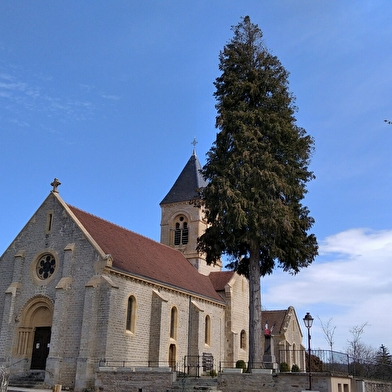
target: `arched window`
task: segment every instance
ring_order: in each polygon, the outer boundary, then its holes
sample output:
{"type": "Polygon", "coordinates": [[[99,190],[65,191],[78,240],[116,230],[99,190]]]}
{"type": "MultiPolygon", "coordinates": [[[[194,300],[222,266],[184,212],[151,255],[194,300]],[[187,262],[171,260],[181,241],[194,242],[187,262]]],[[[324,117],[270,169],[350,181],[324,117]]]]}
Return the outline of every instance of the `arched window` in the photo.
{"type": "Polygon", "coordinates": [[[177,338],[177,325],[178,319],[177,321],[178,316],[178,312],[176,307],[172,307],[171,311],[170,328],[170,338],[175,339],[177,338]]]}
{"type": "Polygon", "coordinates": [[[134,296],[130,296],[128,299],[127,307],[126,320],[126,330],[134,333],[135,329],[135,322],[136,304],[136,300],[134,296]]]}
{"type": "Polygon", "coordinates": [[[240,348],[242,349],[246,349],[246,334],[245,330],[242,330],[240,334],[240,348]]]}
{"type": "Polygon", "coordinates": [[[185,222],[183,223],[182,238],[182,242],[183,244],[187,244],[188,242],[188,232],[189,234],[188,226],[187,222],[185,222]]]}
{"type": "Polygon", "coordinates": [[[180,223],[176,222],[175,230],[175,234],[174,243],[176,245],[180,245],[181,241],[181,234],[180,223]]]}
{"type": "Polygon", "coordinates": [[[208,314],[205,318],[205,343],[206,345],[210,345],[211,343],[211,320],[209,315],[208,314]]]}
{"type": "Polygon", "coordinates": [[[292,360],[291,365],[297,364],[297,352],[295,343],[294,342],[292,349],[292,360]]]}
{"type": "Polygon", "coordinates": [[[176,220],[175,224],[174,237],[174,245],[185,245],[188,243],[189,233],[188,224],[185,217],[183,216],[179,216],[176,220]]]}

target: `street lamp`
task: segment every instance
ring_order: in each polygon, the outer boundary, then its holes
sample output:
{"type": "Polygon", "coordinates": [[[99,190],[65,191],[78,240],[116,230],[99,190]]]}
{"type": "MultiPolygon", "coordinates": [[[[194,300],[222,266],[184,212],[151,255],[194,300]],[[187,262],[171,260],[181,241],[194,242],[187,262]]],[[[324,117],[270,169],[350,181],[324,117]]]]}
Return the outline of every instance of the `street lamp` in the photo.
{"type": "Polygon", "coordinates": [[[311,371],[311,353],[310,338],[311,340],[310,330],[312,326],[314,318],[309,314],[311,313],[307,312],[303,320],[306,328],[308,329],[308,362],[309,382],[309,390],[312,390],[311,371]]]}

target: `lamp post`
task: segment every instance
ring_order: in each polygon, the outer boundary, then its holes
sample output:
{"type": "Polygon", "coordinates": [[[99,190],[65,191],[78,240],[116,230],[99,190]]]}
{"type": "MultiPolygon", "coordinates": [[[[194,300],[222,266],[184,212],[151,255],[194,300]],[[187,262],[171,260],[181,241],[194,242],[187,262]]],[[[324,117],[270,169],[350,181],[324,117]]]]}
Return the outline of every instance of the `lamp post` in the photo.
{"type": "Polygon", "coordinates": [[[308,363],[309,383],[309,390],[312,390],[311,370],[311,353],[310,338],[311,340],[310,330],[312,326],[314,318],[309,314],[311,313],[307,312],[303,320],[306,328],[308,329],[308,363]]]}

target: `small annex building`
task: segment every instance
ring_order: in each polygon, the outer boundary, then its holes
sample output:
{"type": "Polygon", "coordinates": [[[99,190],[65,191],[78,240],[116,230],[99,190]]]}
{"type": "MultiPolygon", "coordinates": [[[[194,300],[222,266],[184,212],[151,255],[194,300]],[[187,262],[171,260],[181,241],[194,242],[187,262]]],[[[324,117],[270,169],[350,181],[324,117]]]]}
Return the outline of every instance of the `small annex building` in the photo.
{"type": "Polygon", "coordinates": [[[303,337],[299,323],[294,307],[290,306],[286,309],[282,310],[262,310],[262,322],[264,326],[264,363],[274,363],[278,365],[285,362],[290,370],[294,364],[302,371],[306,371],[305,356],[305,348],[302,343],[303,337]]]}
{"type": "Polygon", "coordinates": [[[80,392],[94,387],[95,375],[100,362],[124,362],[129,366],[170,367],[174,369],[180,364],[206,358],[203,370],[207,371],[220,363],[233,367],[238,359],[247,360],[249,288],[247,280],[234,272],[221,270],[221,265],[208,266],[202,254],[196,252],[196,241],[206,227],[202,210],[189,202],[197,196],[197,189],[205,185],[197,155],[193,153],[174,185],[161,203],[161,243],[157,242],[72,206],[60,197],[58,179],[52,183],[53,189],[0,258],[0,365],[8,366],[12,377],[22,377],[33,371],[42,371],[47,385],[60,384],[80,392]]]}

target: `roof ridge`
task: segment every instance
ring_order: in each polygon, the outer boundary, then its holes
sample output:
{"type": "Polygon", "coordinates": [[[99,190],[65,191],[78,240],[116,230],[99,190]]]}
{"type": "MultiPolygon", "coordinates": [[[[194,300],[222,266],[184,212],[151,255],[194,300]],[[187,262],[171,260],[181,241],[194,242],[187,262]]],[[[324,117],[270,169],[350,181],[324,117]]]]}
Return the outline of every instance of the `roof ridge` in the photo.
{"type": "Polygon", "coordinates": [[[75,209],[81,212],[91,216],[102,221],[117,227],[121,229],[132,233],[149,240],[152,241],[159,243],[159,242],[153,239],[142,234],[136,232],[132,230],[120,225],[108,220],[103,218],[99,216],[86,211],[79,208],[70,204],[66,203],[68,207],[72,208],[70,209],[75,209]]]}
{"type": "Polygon", "coordinates": [[[208,277],[201,274],[180,251],[114,223],[70,205],[64,203],[71,213],[75,216],[82,226],[100,248],[104,254],[112,256],[112,269],[122,271],[176,287],[181,290],[197,294],[215,301],[221,299],[208,277]]]}
{"type": "MultiPolygon", "coordinates": [[[[93,214],[89,212],[67,203],[65,203],[69,208],[77,210],[80,212],[100,220],[101,221],[118,228],[125,231],[133,234],[140,237],[159,245],[169,249],[172,251],[180,252],[179,251],[168,245],[162,243],[158,241],[139,233],[125,227],[112,222],[97,215],[93,214]]],[[[192,267],[196,269],[192,263],[186,258],[184,256],[184,258],[192,267]]],[[[217,272],[221,272],[219,271],[214,271],[217,272]]],[[[83,225],[82,221],[81,224],[83,225]]]]}

